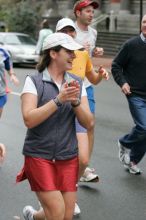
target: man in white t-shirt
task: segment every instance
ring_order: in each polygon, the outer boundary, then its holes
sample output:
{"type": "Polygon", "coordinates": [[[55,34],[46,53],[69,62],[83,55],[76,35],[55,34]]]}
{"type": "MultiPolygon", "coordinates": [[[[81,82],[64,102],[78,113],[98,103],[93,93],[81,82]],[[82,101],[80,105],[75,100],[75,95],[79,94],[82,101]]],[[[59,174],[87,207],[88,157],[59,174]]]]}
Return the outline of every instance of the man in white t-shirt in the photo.
{"type": "MultiPolygon", "coordinates": [[[[89,51],[90,56],[96,56],[103,55],[103,48],[99,48],[95,46],[97,37],[97,31],[90,26],[91,23],[93,19],[94,13],[94,9],[96,9],[99,7],[99,3],[97,1],[87,0],[80,0],[82,1],[77,1],[74,6],[74,13],[76,17],[76,21],[75,23],[77,35],[76,37],[76,41],[84,46],[85,49],[89,51]]],[[[84,82],[87,93],[90,109],[93,114],[95,113],[95,104],[93,87],[89,81],[86,78],[84,82]]],[[[90,159],[92,152],[94,141],[94,126],[93,129],[92,129],[88,131],[89,145],[89,159],[90,159]]],[[[84,174],[82,179],[84,179],[86,183],[86,177],[88,176],[90,172],[94,172],[94,169],[92,168],[87,167],[84,174]]]]}

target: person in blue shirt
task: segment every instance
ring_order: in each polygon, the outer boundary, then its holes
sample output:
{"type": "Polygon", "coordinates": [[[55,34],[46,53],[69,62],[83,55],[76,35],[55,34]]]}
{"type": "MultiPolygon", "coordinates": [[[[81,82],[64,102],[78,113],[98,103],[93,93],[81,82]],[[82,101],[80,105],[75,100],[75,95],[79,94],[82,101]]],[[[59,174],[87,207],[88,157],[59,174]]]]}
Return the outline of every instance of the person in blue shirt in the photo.
{"type": "MultiPolygon", "coordinates": [[[[3,108],[7,101],[6,85],[5,72],[7,71],[10,77],[10,80],[15,83],[14,84],[18,85],[19,84],[19,80],[17,78],[14,73],[11,59],[9,54],[4,48],[0,47],[0,118],[3,110],[3,108]]],[[[0,143],[0,163],[3,162],[6,152],[5,145],[2,143],[0,143]]]]}
{"type": "Polygon", "coordinates": [[[16,85],[20,84],[19,83],[19,81],[16,76],[14,72],[12,62],[9,54],[4,48],[0,47],[0,118],[3,110],[3,108],[7,101],[6,87],[5,72],[7,71],[10,77],[10,80],[16,85]]]}

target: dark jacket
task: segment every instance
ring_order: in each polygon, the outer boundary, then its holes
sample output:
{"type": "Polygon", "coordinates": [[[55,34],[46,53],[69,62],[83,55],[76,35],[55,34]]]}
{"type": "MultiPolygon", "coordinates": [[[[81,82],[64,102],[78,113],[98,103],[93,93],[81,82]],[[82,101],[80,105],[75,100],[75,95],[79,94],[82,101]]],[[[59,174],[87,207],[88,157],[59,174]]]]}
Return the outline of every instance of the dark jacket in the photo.
{"type": "Polygon", "coordinates": [[[122,87],[124,83],[128,83],[130,86],[132,94],[144,97],[146,97],[146,43],[142,41],[141,37],[137,36],[129,40],[124,44],[119,52],[113,61],[112,66],[112,73],[115,80],[120,87],[122,87]]]}

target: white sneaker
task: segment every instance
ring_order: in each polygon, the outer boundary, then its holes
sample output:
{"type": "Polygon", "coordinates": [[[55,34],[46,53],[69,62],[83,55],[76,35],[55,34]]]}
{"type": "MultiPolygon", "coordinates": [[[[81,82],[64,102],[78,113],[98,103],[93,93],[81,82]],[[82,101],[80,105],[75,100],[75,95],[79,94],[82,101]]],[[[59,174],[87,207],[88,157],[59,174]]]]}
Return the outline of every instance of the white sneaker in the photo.
{"type": "Polygon", "coordinates": [[[77,203],[75,203],[74,214],[74,216],[80,215],[81,211],[77,203]]]}
{"type": "Polygon", "coordinates": [[[131,174],[139,175],[143,172],[139,169],[141,168],[136,167],[138,166],[132,162],[131,161],[129,165],[124,165],[125,168],[128,169],[131,174]]]}
{"type": "Polygon", "coordinates": [[[128,151],[129,150],[125,147],[118,141],[119,153],[118,157],[119,157],[120,162],[124,164],[124,165],[128,165],[130,162],[130,157],[128,151]]]}
{"type": "Polygon", "coordinates": [[[36,211],[32,206],[25,206],[23,210],[23,216],[25,220],[34,220],[33,215],[36,211]]]}
{"type": "Polygon", "coordinates": [[[86,167],[86,171],[87,170],[92,173],[95,173],[95,169],[90,167],[86,167]]]}
{"type": "Polygon", "coordinates": [[[96,174],[90,171],[92,170],[88,167],[87,167],[84,172],[83,176],[80,178],[80,182],[98,182],[99,180],[99,176],[96,174]]]}

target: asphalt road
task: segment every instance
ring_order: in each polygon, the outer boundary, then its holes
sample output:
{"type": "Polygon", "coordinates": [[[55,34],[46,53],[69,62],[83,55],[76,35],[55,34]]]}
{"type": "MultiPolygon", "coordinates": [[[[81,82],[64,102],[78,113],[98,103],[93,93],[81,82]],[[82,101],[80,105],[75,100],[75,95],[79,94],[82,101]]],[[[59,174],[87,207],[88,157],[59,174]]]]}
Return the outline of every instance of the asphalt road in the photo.
{"type": "MultiPolygon", "coordinates": [[[[143,171],[142,175],[138,176],[135,176],[126,172],[118,160],[117,156],[118,152],[117,143],[117,138],[129,131],[133,123],[129,113],[127,103],[125,97],[121,94],[120,90],[116,85],[111,78],[108,82],[103,82],[95,88],[96,98],[96,119],[95,142],[94,150],[91,162],[91,166],[95,168],[100,177],[100,183],[80,184],[78,194],[78,202],[82,212],[80,216],[75,218],[81,220],[146,220],[146,162],[145,157],[140,164],[140,166],[143,171]]],[[[9,95],[8,102],[4,110],[0,123],[0,142],[4,142],[7,147],[7,156],[5,162],[0,169],[0,220],[4,220],[23,219],[22,214],[22,210],[25,205],[33,205],[37,210],[38,206],[36,196],[31,192],[27,180],[20,184],[15,184],[15,178],[23,164],[23,157],[21,153],[26,130],[21,115],[21,106],[19,94],[21,91],[26,74],[36,71],[34,69],[22,68],[16,68],[16,73],[21,81],[20,86],[16,89],[10,82],[9,84],[14,93],[9,95]]]]}

